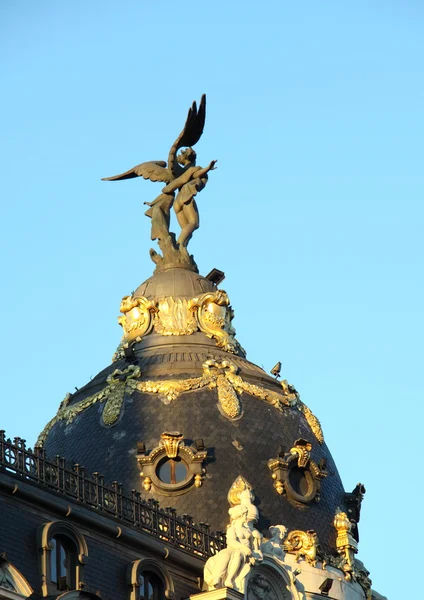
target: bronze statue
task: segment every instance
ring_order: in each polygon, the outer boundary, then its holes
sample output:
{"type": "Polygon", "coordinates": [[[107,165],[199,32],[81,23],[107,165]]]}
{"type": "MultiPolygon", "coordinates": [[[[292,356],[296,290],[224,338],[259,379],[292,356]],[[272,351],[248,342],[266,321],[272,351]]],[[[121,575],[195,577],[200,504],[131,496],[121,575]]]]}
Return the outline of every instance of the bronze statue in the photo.
{"type": "Polygon", "coordinates": [[[197,270],[192,256],[189,256],[186,248],[195,230],[199,228],[199,216],[195,197],[205,186],[208,180],[208,172],[215,169],[216,160],[211,161],[205,169],[196,165],[196,153],[192,147],[198,142],[203,132],[206,110],[206,96],[202,95],[201,101],[198,109],[195,101],[189,110],[185,126],[170,149],[167,166],[166,161],[151,161],[143,163],[120,175],[102,179],[109,181],[128,179],[141,176],[154,182],[160,181],[166,183],[160,195],[150,203],[145,203],[150,207],[145,214],[152,219],[151,240],[157,239],[164,256],[161,256],[152,249],[150,252],[152,259],[160,268],[172,266],[183,266],[197,270]],[[169,231],[170,219],[170,211],[173,206],[181,231],[177,241],[174,234],[169,231]],[[178,150],[183,147],[187,148],[177,155],[178,150]]]}

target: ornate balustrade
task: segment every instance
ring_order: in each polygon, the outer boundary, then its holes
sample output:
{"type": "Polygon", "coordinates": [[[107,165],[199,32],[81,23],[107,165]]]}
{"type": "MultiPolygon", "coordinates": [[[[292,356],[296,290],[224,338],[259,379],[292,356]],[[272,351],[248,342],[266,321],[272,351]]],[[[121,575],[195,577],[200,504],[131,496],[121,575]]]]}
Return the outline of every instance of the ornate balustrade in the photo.
{"type": "Polygon", "coordinates": [[[141,498],[139,492],[132,490],[129,496],[123,493],[122,485],[115,481],[109,486],[104,484],[104,477],[98,473],[93,473],[91,477],[86,474],[83,466],[76,464],[70,468],[61,456],[56,456],[54,460],[47,460],[44,449],[38,447],[33,451],[25,446],[25,440],[16,437],[13,441],[5,438],[5,432],[0,430],[0,471],[6,471],[54,491],[127,524],[133,526],[194,554],[207,558],[225,547],[226,541],[224,532],[211,533],[207,524],[194,524],[192,518],[187,515],[177,516],[175,509],[168,507],[161,510],[157,501],[151,499],[146,501],[141,498]]]}

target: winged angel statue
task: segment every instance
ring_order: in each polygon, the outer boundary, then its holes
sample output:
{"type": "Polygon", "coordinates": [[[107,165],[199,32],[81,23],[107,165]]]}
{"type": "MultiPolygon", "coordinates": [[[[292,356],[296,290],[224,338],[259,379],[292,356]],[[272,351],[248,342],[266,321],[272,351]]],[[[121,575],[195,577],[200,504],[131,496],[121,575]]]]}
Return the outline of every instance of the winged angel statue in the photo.
{"type": "Polygon", "coordinates": [[[119,175],[102,179],[108,181],[128,179],[140,176],[154,182],[162,182],[166,184],[160,195],[151,202],[145,203],[150,207],[145,214],[152,219],[151,234],[151,240],[157,239],[164,256],[161,256],[153,250],[149,250],[152,259],[159,267],[184,266],[195,268],[193,258],[188,255],[187,246],[195,230],[199,228],[199,215],[194,196],[204,188],[208,180],[208,172],[215,169],[216,160],[211,161],[207,167],[196,166],[196,153],[192,147],[198,142],[203,132],[206,112],[206,96],[202,95],[201,101],[198,109],[195,101],[189,110],[184,128],[172,146],[168,156],[168,164],[164,161],[151,161],[142,163],[119,175]],[[177,241],[174,233],[169,231],[170,219],[170,211],[173,206],[181,231],[177,241]],[[181,153],[177,154],[180,148],[185,148],[181,153]]]}

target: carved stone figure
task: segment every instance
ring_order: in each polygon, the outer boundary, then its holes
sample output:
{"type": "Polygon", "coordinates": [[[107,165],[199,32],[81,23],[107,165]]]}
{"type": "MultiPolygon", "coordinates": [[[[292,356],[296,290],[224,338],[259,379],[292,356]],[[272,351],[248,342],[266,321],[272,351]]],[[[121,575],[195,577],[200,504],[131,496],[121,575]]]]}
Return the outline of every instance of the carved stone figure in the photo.
{"type": "Polygon", "coordinates": [[[246,507],[247,511],[247,524],[251,532],[252,538],[252,549],[255,562],[263,560],[262,548],[261,550],[263,535],[254,527],[259,518],[259,512],[257,507],[253,503],[254,495],[251,489],[244,489],[240,495],[240,505],[246,507]]]}
{"type": "Polygon", "coordinates": [[[276,594],[272,587],[266,578],[261,574],[258,574],[251,576],[248,582],[246,594],[246,600],[277,600],[276,594]]]}
{"type": "Polygon", "coordinates": [[[230,587],[244,593],[244,589],[245,579],[251,567],[256,562],[253,553],[253,544],[252,533],[248,523],[248,508],[242,504],[229,508],[230,519],[231,521],[227,531],[227,547],[207,560],[204,570],[204,580],[210,589],[222,587],[230,587]]]}
{"type": "Polygon", "coordinates": [[[260,514],[257,508],[253,503],[254,495],[250,485],[243,477],[239,476],[230,488],[228,499],[232,506],[229,510],[230,522],[227,531],[227,547],[211,558],[206,562],[204,570],[204,580],[210,589],[221,587],[230,587],[244,594],[246,578],[252,566],[262,561],[263,557],[261,548],[262,544],[262,534],[254,528],[260,514]]]}
{"type": "Polygon", "coordinates": [[[271,538],[264,541],[261,546],[261,549],[264,554],[270,555],[280,559],[284,558],[283,542],[287,534],[287,528],[283,525],[276,525],[268,528],[271,534],[271,538]]]}
{"type": "Polygon", "coordinates": [[[145,214],[152,219],[151,240],[157,239],[164,256],[161,256],[153,250],[149,251],[152,259],[159,267],[184,266],[196,270],[195,264],[186,249],[194,231],[199,228],[199,216],[195,197],[205,186],[208,180],[208,172],[215,169],[216,160],[211,161],[207,167],[196,166],[196,153],[192,147],[198,142],[203,132],[206,110],[206,96],[203,95],[198,109],[195,101],[189,110],[185,126],[171,148],[168,157],[168,164],[164,161],[151,161],[142,163],[119,175],[102,179],[109,181],[128,179],[140,176],[154,182],[162,182],[166,183],[160,195],[151,202],[145,203],[150,207],[145,214]],[[181,231],[177,241],[174,234],[169,232],[170,218],[170,211],[173,206],[181,231]],[[187,148],[178,155],[178,150],[183,147],[187,148]]]}

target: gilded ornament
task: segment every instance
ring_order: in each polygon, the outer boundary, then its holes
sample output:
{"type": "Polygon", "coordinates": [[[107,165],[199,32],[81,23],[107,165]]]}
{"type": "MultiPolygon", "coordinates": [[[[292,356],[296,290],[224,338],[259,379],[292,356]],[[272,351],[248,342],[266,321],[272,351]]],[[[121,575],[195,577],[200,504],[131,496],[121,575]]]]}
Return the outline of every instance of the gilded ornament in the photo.
{"type": "Polygon", "coordinates": [[[290,453],[297,455],[297,466],[300,468],[304,468],[308,465],[310,458],[310,452],[312,448],[312,444],[311,444],[305,440],[301,439],[295,443],[294,447],[291,448],[290,453]]]}
{"type": "Polygon", "coordinates": [[[241,404],[237,394],[234,388],[226,377],[222,375],[218,375],[216,382],[217,387],[219,404],[225,416],[230,419],[234,419],[240,417],[242,413],[241,404]]]}
{"type": "Polygon", "coordinates": [[[146,491],[150,491],[152,485],[152,481],[150,477],[146,476],[143,480],[143,487],[145,490],[146,491]]]}
{"type": "Polygon", "coordinates": [[[144,477],[143,482],[143,486],[148,492],[151,488],[165,495],[179,495],[188,492],[193,486],[197,488],[201,487],[203,480],[203,476],[206,471],[203,465],[207,458],[207,449],[197,449],[196,445],[190,446],[186,446],[183,441],[184,435],[176,431],[174,432],[163,432],[158,445],[149,452],[146,449],[144,444],[138,447],[139,451],[136,456],[136,459],[140,469],[140,476],[144,477]],[[187,470],[186,476],[184,480],[173,483],[167,483],[161,479],[159,471],[161,464],[169,459],[178,458],[183,462],[187,470]]]}
{"type": "Polygon", "coordinates": [[[163,399],[166,404],[177,399],[181,393],[205,387],[210,382],[203,377],[198,377],[185,380],[170,380],[148,381],[138,381],[136,385],[137,390],[141,392],[153,394],[159,394],[163,399]]]}
{"type": "Polygon", "coordinates": [[[285,396],[257,385],[246,382],[239,376],[233,373],[228,373],[227,377],[238,393],[242,393],[243,391],[263,400],[272,405],[280,411],[282,411],[284,406],[292,406],[291,400],[287,400],[285,396]]]}
{"type": "Polygon", "coordinates": [[[324,441],[324,437],[321,425],[319,420],[305,404],[299,399],[297,406],[298,408],[304,415],[308,424],[317,440],[322,445],[324,441]]]}
{"type": "Polygon", "coordinates": [[[165,447],[167,458],[175,458],[178,453],[178,448],[180,443],[183,439],[183,435],[179,432],[165,432],[161,434],[161,444],[165,447]]]}
{"type": "Polygon", "coordinates": [[[115,424],[119,418],[126,388],[130,394],[134,392],[135,386],[133,380],[141,375],[140,367],[131,365],[123,371],[116,369],[107,379],[107,386],[97,393],[84,399],[73,406],[69,406],[71,396],[68,394],[60,406],[57,414],[45,427],[39,436],[35,445],[37,447],[42,447],[50,431],[55,424],[60,421],[65,420],[67,424],[72,423],[76,417],[88,408],[98,402],[106,402],[103,412],[103,420],[106,425],[110,426],[115,424]]]}
{"type": "Polygon", "coordinates": [[[162,396],[164,402],[169,403],[177,399],[181,393],[206,387],[217,388],[219,405],[222,412],[227,418],[232,419],[240,417],[242,413],[242,407],[239,396],[244,391],[271,404],[281,411],[285,405],[291,406],[283,395],[246,382],[237,374],[238,368],[230,361],[220,361],[208,360],[203,365],[203,376],[184,380],[174,380],[138,381],[135,385],[138,391],[162,396]]]}
{"type": "Polygon", "coordinates": [[[110,426],[114,425],[117,421],[121,412],[122,405],[127,387],[129,388],[129,393],[133,393],[134,388],[130,383],[131,380],[141,375],[140,368],[133,365],[130,365],[126,370],[122,371],[123,370],[116,369],[106,380],[109,387],[107,389],[107,397],[104,409],[102,414],[102,418],[105,425],[110,426]]]}
{"type": "Polygon", "coordinates": [[[294,530],[289,533],[283,545],[284,550],[288,553],[294,554],[296,557],[296,561],[299,562],[302,558],[315,567],[320,558],[318,537],[315,531],[309,530],[305,532],[300,530],[294,530]]]}
{"type": "Polygon", "coordinates": [[[281,380],[281,385],[285,396],[292,405],[297,407],[300,412],[304,415],[306,420],[314,435],[321,445],[324,441],[324,437],[320,422],[316,416],[312,412],[300,399],[300,397],[296,389],[285,380],[281,380]]]}
{"type": "Polygon", "coordinates": [[[312,449],[312,444],[306,440],[302,439],[297,439],[289,452],[270,459],[268,464],[276,491],[280,495],[285,494],[290,502],[296,506],[301,507],[314,501],[318,502],[320,498],[321,480],[327,476],[327,472],[325,467],[325,463],[316,464],[310,457],[310,452],[312,449]],[[301,472],[304,483],[302,493],[300,490],[293,487],[290,475],[293,468],[301,472]]]}
{"type": "Polygon", "coordinates": [[[126,346],[140,341],[153,330],[160,335],[169,336],[175,336],[190,335],[199,330],[209,337],[216,340],[217,346],[228,352],[245,356],[245,352],[235,339],[235,331],[231,324],[234,314],[229,304],[229,299],[225,291],[219,290],[215,292],[210,292],[193,299],[166,297],[149,300],[144,297],[125,296],[121,303],[120,310],[123,315],[117,319],[123,328],[124,334],[120,344],[112,360],[122,358],[126,346]]]}
{"type": "Polygon", "coordinates": [[[136,338],[140,338],[140,340],[152,330],[154,321],[153,316],[158,310],[155,303],[143,297],[134,298],[131,296],[126,296],[121,300],[120,311],[124,315],[118,318],[118,322],[123,328],[124,334],[122,343],[134,341],[136,338]]]}
{"type": "Polygon", "coordinates": [[[282,482],[281,481],[277,481],[275,485],[275,488],[278,494],[281,495],[284,493],[284,487],[282,482]]]}
{"type": "Polygon", "coordinates": [[[252,491],[252,486],[243,476],[239,475],[235,480],[231,486],[227,495],[227,499],[231,507],[241,504],[241,493],[247,490],[252,491]]]}
{"type": "Polygon", "coordinates": [[[235,339],[235,331],[231,324],[233,313],[230,306],[230,301],[226,292],[222,290],[216,290],[218,291],[205,293],[189,301],[189,308],[196,316],[199,328],[207,336],[216,340],[217,346],[228,352],[245,354],[243,350],[235,339]]]}
{"type": "Polygon", "coordinates": [[[198,330],[198,325],[192,312],[188,308],[188,300],[184,298],[178,298],[169,297],[158,300],[158,310],[155,315],[154,324],[154,330],[159,334],[167,336],[171,336],[190,335],[198,330]]]}
{"type": "Polygon", "coordinates": [[[352,524],[346,513],[342,511],[338,511],[335,516],[334,521],[334,526],[337,532],[336,545],[337,552],[343,558],[342,569],[345,573],[345,578],[350,580],[354,571],[354,555],[358,550],[358,545],[351,532],[352,524]]]}
{"type": "Polygon", "coordinates": [[[108,377],[106,387],[99,392],[87,398],[72,406],[68,406],[71,396],[67,396],[60,406],[57,415],[49,421],[39,436],[36,444],[37,448],[42,446],[55,423],[64,419],[69,424],[82,412],[97,402],[106,402],[102,417],[104,424],[110,426],[115,424],[119,417],[123,402],[125,393],[131,394],[136,390],[140,392],[159,395],[166,404],[176,400],[182,393],[199,389],[206,387],[217,388],[219,405],[222,412],[229,419],[239,418],[242,414],[242,407],[240,395],[244,392],[267,402],[282,412],[285,406],[293,406],[293,398],[244,381],[241,376],[237,374],[238,368],[230,361],[220,361],[208,360],[203,365],[203,376],[186,379],[149,380],[140,381],[141,373],[139,366],[131,365],[123,371],[117,369],[108,377]]]}
{"type": "Polygon", "coordinates": [[[208,360],[203,365],[204,372],[206,377],[210,377],[209,388],[217,387],[219,405],[221,410],[226,417],[230,419],[239,418],[242,414],[242,406],[236,391],[230,380],[230,375],[237,373],[237,367],[231,361],[220,361],[208,360]]]}

